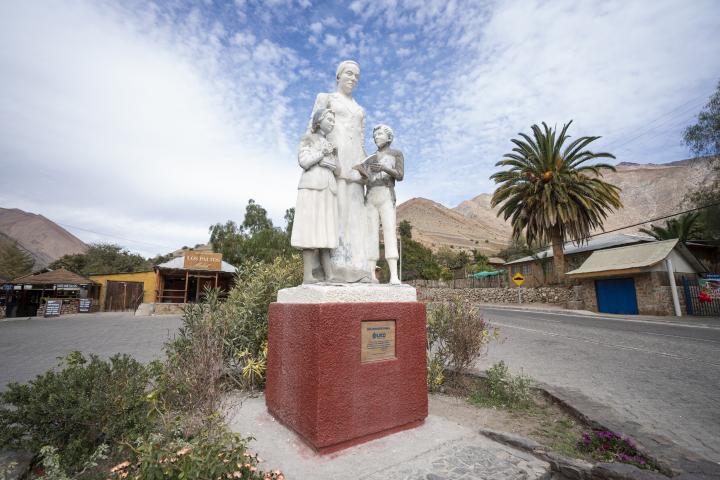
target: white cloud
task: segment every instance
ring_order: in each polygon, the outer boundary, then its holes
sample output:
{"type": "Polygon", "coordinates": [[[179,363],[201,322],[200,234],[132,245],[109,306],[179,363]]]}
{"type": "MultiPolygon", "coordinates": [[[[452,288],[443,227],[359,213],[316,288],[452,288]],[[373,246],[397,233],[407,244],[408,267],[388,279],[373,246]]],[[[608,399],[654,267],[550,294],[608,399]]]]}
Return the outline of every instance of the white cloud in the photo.
{"type": "Polygon", "coordinates": [[[309,27],[311,31],[315,34],[320,34],[323,28],[323,26],[321,22],[312,22],[309,27]]]}
{"type": "Polygon", "coordinates": [[[142,20],[111,9],[102,11],[82,2],[40,5],[30,2],[0,6],[0,42],[14,46],[0,52],[0,154],[4,163],[0,191],[0,204],[41,212],[57,221],[133,239],[153,239],[153,243],[165,245],[190,244],[207,241],[207,225],[230,218],[241,220],[247,198],[259,198],[277,220],[293,202],[298,170],[286,134],[290,112],[284,90],[288,82],[286,69],[299,69],[302,63],[291,51],[266,40],[252,47],[247,35],[230,50],[221,50],[216,40],[225,33],[220,29],[204,29],[192,14],[179,29],[181,36],[155,22],[151,32],[141,33],[142,20]],[[226,55],[244,63],[230,68],[232,75],[224,75],[219,65],[226,55]],[[267,195],[270,183],[276,195],[267,195]]]}

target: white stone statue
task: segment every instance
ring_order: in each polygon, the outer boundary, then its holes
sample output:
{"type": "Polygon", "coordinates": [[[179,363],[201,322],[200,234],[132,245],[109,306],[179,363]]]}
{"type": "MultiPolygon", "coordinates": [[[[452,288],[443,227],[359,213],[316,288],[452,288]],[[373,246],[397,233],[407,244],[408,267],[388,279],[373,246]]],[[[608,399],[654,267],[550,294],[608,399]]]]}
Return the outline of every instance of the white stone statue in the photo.
{"type": "Polygon", "coordinates": [[[313,115],[310,133],[301,138],[298,157],[298,162],[304,170],[299,183],[291,241],[291,246],[303,250],[304,276],[303,284],[319,282],[312,273],[318,257],[323,270],[325,281],[334,281],[329,252],[338,246],[338,221],[337,182],[335,176],[341,171],[337,158],[337,149],[326,137],[333,130],[335,123],[334,113],[329,109],[317,109],[313,115]]]}
{"type": "Polygon", "coordinates": [[[338,233],[337,246],[332,250],[331,259],[333,274],[337,281],[346,282],[371,282],[372,278],[368,256],[368,235],[367,216],[364,195],[364,179],[353,167],[363,162],[366,157],[364,149],[364,130],[365,114],[363,108],[352,98],[352,93],[360,78],[360,67],[356,62],[348,60],[340,63],[336,71],[337,91],[332,93],[319,93],[316,99],[313,112],[330,108],[335,114],[335,126],[326,138],[336,146],[339,168],[337,180],[338,220],[338,233]]]}
{"type": "Polygon", "coordinates": [[[402,180],[404,176],[404,156],[399,150],[389,148],[395,136],[391,128],[382,124],[376,126],[373,130],[373,138],[378,149],[376,153],[367,158],[361,165],[355,167],[361,175],[367,179],[367,188],[366,201],[368,214],[369,234],[369,259],[373,274],[373,281],[378,282],[374,274],[376,263],[379,258],[379,229],[382,224],[386,260],[390,271],[390,284],[401,284],[398,274],[398,249],[396,233],[396,206],[395,183],[402,180]]]}

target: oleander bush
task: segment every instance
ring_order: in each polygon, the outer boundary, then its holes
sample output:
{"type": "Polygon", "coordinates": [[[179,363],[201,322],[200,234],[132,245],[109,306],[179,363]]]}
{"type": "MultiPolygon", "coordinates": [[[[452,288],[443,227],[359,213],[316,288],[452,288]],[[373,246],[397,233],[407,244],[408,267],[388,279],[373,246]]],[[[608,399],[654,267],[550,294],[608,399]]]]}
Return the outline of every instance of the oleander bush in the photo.
{"type": "Polygon", "coordinates": [[[152,376],[152,368],[142,364],[127,355],[115,355],[106,361],[93,354],[87,358],[78,352],[73,352],[55,369],[38,376],[26,384],[12,383],[0,395],[0,447],[26,450],[37,454],[43,446],[51,446],[57,449],[61,467],[69,471],[78,471],[84,469],[84,462],[103,444],[113,445],[147,433],[152,425],[148,420],[150,405],[146,400],[146,390],[152,376]]]}
{"type": "Polygon", "coordinates": [[[277,292],[281,289],[297,286],[302,283],[302,261],[297,254],[290,257],[277,257],[271,264],[257,263],[243,265],[237,274],[236,285],[229,293],[226,301],[222,307],[222,314],[225,320],[224,345],[224,356],[226,365],[238,384],[246,388],[263,387],[265,379],[265,363],[267,352],[268,326],[268,306],[277,299],[277,292]]]}
{"type": "Polygon", "coordinates": [[[192,438],[186,439],[181,435],[156,433],[140,438],[129,446],[131,453],[128,458],[112,467],[105,477],[114,480],[218,480],[232,479],[261,480],[267,478],[277,478],[278,474],[265,473],[258,469],[258,457],[247,450],[247,443],[250,439],[228,431],[221,427],[201,432],[192,438]]]}

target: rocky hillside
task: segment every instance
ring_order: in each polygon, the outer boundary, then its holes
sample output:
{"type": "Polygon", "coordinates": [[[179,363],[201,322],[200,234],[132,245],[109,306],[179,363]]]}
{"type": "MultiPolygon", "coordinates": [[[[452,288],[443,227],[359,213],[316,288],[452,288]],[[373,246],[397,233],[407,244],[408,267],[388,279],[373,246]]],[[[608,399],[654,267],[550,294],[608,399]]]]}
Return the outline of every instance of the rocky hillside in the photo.
{"type": "Polygon", "coordinates": [[[509,235],[509,231],[502,221],[496,221],[491,218],[474,218],[466,216],[459,212],[427,199],[421,198],[414,198],[399,205],[397,209],[398,222],[404,220],[409,221],[413,227],[412,234],[414,239],[435,250],[443,246],[447,246],[469,250],[477,249],[485,253],[493,253],[503,248],[509,235]]]}
{"type": "Polygon", "coordinates": [[[47,266],[48,264],[66,254],[84,253],[88,247],[85,243],[55,223],[40,215],[26,212],[22,210],[0,208],[0,234],[7,240],[16,241],[20,247],[29,252],[35,260],[34,270],[47,266]]]}
{"type": "MultiPolygon", "coordinates": [[[[610,230],[679,211],[684,195],[709,179],[711,158],[700,158],[661,164],[620,163],[617,167],[617,172],[605,174],[605,180],[620,187],[624,208],[610,216],[605,223],[605,229],[610,230]]],[[[450,209],[427,199],[414,198],[398,206],[398,220],[409,220],[413,226],[413,237],[435,250],[443,245],[466,249],[479,248],[486,253],[494,253],[503,248],[511,233],[511,226],[496,216],[497,209],[490,208],[491,193],[483,193],[450,209]]],[[[625,232],[636,231],[643,226],[627,228],[625,232]]]]}

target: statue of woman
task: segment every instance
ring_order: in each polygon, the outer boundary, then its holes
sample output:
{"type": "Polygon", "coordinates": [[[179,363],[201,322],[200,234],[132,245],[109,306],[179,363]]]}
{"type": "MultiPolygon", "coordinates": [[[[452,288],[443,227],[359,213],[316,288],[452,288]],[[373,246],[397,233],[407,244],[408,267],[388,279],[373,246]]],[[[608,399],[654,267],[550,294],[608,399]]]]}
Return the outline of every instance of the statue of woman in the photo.
{"type": "Polygon", "coordinates": [[[360,78],[360,67],[355,61],[347,60],[340,63],[336,71],[337,92],[317,94],[313,112],[324,109],[331,109],[335,114],[335,128],[328,134],[327,139],[336,146],[339,168],[337,179],[338,217],[338,246],[332,251],[331,258],[334,278],[346,282],[371,282],[368,258],[368,227],[364,196],[364,180],[353,167],[363,162],[367,155],[364,149],[364,133],[365,113],[362,107],[352,98],[352,93],[360,78]]]}
{"type": "Polygon", "coordinates": [[[328,109],[320,109],[314,113],[312,123],[312,132],[301,139],[298,157],[298,161],[303,170],[299,185],[290,245],[303,251],[304,274],[303,283],[317,283],[318,279],[313,274],[314,261],[318,256],[323,272],[325,281],[334,281],[330,259],[330,251],[336,247],[338,240],[337,217],[337,186],[335,175],[339,170],[336,155],[336,147],[325,138],[334,128],[334,113],[328,109]]]}

